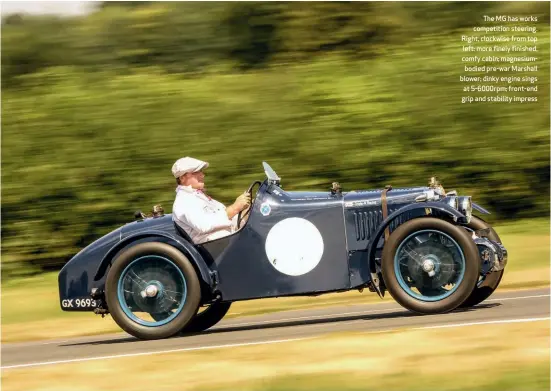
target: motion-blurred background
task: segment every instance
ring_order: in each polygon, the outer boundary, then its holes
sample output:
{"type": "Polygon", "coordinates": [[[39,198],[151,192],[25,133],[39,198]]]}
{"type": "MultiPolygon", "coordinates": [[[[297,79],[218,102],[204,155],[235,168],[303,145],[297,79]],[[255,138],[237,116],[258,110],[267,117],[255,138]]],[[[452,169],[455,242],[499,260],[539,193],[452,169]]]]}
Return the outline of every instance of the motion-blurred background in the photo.
{"type": "Polygon", "coordinates": [[[255,179],[263,179],[262,160],[268,161],[281,177],[284,189],[328,189],[332,181],[340,181],[345,191],[381,187],[390,182],[394,187],[426,185],[429,176],[438,175],[445,188],[468,194],[492,212],[491,223],[549,215],[549,2],[370,2],[348,3],[324,2],[146,2],[97,2],[88,14],[69,17],[16,14],[2,16],[2,279],[59,268],[76,252],[105,233],[133,219],[133,212],[160,203],[170,214],[176,186],[170,170],[174,161],[187,154],[210,162],[206,182],[212,196],[229,203],[255,179]],[[472,26],[483,25],[483,15],[537,15],[539,71],[529,75],[538,77],[538,103],[513,104],[497,103],[461,104],[464,70],[461,34],[472,34],[472,26]]]}

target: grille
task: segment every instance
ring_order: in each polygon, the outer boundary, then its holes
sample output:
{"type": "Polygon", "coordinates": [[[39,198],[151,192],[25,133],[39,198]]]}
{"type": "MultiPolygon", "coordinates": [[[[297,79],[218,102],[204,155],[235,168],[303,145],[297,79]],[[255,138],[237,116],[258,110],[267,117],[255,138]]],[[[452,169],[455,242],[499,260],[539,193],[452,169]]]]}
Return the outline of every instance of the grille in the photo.
{"type": "MultiPolygon", "coordinates": [[[[353,213],[354,217],[356,238],[357,241],[362,241],[369,240],[383,220],[382,214],[382,210],[369,211],[358,211],[353,213]]],[[[413,214],[410,212],[405,212],[392,221],[393,222],[389,225],[390,233],[399,226],[412,218],[413,214]]],[[[389,215],[399,208],[389,208],[388,215],[389,215]]]]}
{"type": "Polygon", "coordinates": [[[370,211],[354,212],[354,217],[356,233],[356,240],[359,241],[368,240],[378,226],[382,221],[382,210],[377,210],[375,211],[370,211]]]}

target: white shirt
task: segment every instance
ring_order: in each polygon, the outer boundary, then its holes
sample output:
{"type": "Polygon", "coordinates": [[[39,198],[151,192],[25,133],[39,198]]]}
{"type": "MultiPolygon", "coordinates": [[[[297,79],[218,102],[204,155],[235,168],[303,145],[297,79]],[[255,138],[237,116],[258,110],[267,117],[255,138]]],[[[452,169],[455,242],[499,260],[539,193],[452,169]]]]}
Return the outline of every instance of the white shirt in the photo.
{"type": "Polygon", "coordinates": [[[177,194],[173,205],[172,214],[172,218],[183,230],[189,234],[193,242],[197,244],[227,236],[235,232],[236,224],[236,217],[231,220],[227,217],[225,205],[205,195],[202,191],[194,189],[190,186],[180,186],[175,189],[177,194]]]}

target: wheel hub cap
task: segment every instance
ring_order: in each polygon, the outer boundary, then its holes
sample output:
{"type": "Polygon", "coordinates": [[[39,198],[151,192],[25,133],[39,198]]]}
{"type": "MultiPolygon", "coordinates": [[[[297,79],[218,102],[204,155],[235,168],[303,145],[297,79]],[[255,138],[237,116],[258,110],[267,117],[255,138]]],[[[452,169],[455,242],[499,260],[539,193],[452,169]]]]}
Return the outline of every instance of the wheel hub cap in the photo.
{"type": "Polygon", "coordinates": [[[152,284],[146,286],[145,291],[144,289],[141,293],[141,296],[145,298],[146,297],[154,297],[158,294],[159,290],[159,289],[156,285],[152,284]]]}
{"type": "Polygon", "coordinates": [[[422,264],[422,267],[424,271],[430,274],[430,272],[434,272],[434,268],[435,268],[434,262],[430,259],[425,259],[422,264]]]}

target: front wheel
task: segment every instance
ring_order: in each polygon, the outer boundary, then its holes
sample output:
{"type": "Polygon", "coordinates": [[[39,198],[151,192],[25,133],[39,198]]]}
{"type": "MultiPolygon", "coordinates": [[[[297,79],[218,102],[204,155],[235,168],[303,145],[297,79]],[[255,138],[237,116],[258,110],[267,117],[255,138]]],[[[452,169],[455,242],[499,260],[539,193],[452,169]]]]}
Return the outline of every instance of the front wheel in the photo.
{"type": "Polygon", "coordinates": [[[465,230],[441,219],[431,218],[419,218],[404,223],[393,232],[383,250],[382,259],[382,273],[385,284],[392,297],[400,304],[411,311],[426,314],[445,313],[453,310],[463,303],[475,288],[480,270],[480,265],[477,247],[465,230]]]}
{"type": "Polygon", "coordinates": [[[135,245],[126,250],[115,259],[106,279],[106,299],[110,313],[115,321],[123,330],[140,339],[159,339],[169,337],[179,332],[190,320],[196,313],[201,297],[200,283],[192,265],[185,255],[173,247],[164,243],[148,242],[135,245]]]}

